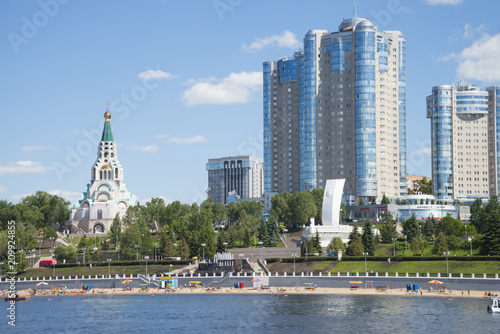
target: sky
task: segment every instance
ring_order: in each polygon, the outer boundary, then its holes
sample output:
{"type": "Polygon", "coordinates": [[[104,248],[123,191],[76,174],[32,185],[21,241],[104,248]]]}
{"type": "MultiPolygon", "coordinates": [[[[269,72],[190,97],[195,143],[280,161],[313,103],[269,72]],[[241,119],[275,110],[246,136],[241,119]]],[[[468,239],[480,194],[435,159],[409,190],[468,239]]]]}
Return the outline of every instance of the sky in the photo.
{"type": "MultiPolygon", "coordinates": [[[[242,155],[263,156],[262,137],[262,62],[292,55],[301,45],[307,31],[313,29],[337,31],[342,19],[352,17],[353,1],[328,0],[290,1],[238,0],[161,0],[139,1],[116,0],[100,1],[55,0],[23,1],[6,0],[0,2],[0,113],[0,198],[15,203],[39,190],[63,197],[74,204],[89,183],[91,167],[95,160],[107,103],[112,116],[111,125],[128,189],[143,203],[153,197],[162,197],[167,202],[200,203],[206,198],[207,178],[206,164],[209,158],[242,155]]],[[[408,173],[431,176],[430,121],[426,117],[426,98],[433,86],[464,80],[483,88],[500,83],[500,0],[356,0],[357,16],[370,19],[381,30],[400,30],[407,38],[407,139],[408,173]]]]}

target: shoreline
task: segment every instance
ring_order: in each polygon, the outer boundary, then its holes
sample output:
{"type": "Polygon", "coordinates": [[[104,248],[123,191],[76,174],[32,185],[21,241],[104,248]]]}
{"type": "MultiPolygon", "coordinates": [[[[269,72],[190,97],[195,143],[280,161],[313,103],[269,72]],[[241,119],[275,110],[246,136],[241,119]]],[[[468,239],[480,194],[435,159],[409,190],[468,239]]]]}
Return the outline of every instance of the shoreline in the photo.
{"type": "MultiPolygon", "coordinates": [[[[358,295],[367,296],[371,295],[376,296],[424,297],[439,298],[472,298],[489,299],[490,297],[486,295],[484,291],[470,290],[470,295],[468,290],[455,290],[443,292],[435,291],[421,290],[408,293],[405,289],[388,289],[384,291],[378,291],[374,289],[328,288],[323,288],[319,287],[314,290],[309,290],[302,287],[295,288],[285,287],[269,287],[268,289],[254,288],[252,287],[235,289],[230,287],[211,290],[203,288],[180,288],[173,290],[152,288],[146,291],[139,288],[135,288],[128,290],[104,288],[100,288],[89,291],[85,291],[78,289],[67,289],[66,291],[58,293],[43,293],[35,294],[29,289],[18,291],[19,296],[43,297],[52,296],[85,296],[89,295],[96,296],[102,295],[111,296],[136,295],[148,295],[152,296],[160,295],[183,294],[243,294],[282,295],[286,296],[291,295],[358,295]]],[[[51,292],[49,289],[44,292],[51,292]]],[[[492,297],[495,293],[496,292],[492,292],[492,297]]]]}

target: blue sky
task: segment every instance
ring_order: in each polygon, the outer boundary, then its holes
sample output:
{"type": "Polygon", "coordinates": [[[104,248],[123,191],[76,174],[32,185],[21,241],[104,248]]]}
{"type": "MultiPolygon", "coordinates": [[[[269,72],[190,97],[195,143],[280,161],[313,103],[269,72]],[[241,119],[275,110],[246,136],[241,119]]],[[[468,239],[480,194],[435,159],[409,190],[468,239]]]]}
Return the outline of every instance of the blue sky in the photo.
{"type": "MultiPolygon", "coordinates": [[[[1,92],[0,107],[1,113],[0,198],[17,203],[23,196],[41,190],[62,196],[74,203],[90,180],[90,168],[95,160],[106,108],[105,103],[109,101],[113,134],[118,146],[118,155],[129,189],[143,201],[158,196],[187,203],[200,202],[206,198],[207,176],[205,165],[209,158],[239,155],[262,155],[262,62],[292,55],[309,29],[336,31],[342,19],[352,16],[352,1],[263,1],[259,0],[137,1],[87,1],[67,0],[9,1],[0,3],[1,92]]],[[[425,99],[434,85],[451,83],[459,79],[470,81],[483,88],[500,83],[500,56],[499,1],[445,0],[356,0],[358,15],[372,20],[380,30],[400,30],[407,38],[407,143],[409,173],[429,176],[431,168],[430,149],[430,123],[426,116],[425,99]]]]}

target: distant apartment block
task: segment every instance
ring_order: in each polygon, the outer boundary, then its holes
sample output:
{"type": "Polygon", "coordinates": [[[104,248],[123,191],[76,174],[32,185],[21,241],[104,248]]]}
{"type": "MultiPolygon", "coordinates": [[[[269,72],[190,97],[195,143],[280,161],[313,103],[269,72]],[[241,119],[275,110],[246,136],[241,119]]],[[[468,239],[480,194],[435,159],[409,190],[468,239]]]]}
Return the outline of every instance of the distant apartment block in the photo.
{"type": "Polygon", "coordinates": [[[498,194],[499,185],[498,181],[500,149],[499,145],[500,135],[500,86],[488,87],[485,91],[468,84],[459,83],[452,85],[440,85],[432,88],[432,95],[427,97],[427,116],[431,121],[432,153],[433,193],[437,199],[446,200],[461,199],[475,197],[486,197],[498,194]]]}
{"type": "Polygon", "coordinates": [[[234,157],[226,157],[213,159],[209,159],[206,168],[208,172],[208,197],[215,202],[226,204],[230,195],[240,199],[258,198],[263,197],[263,192],[264,188],[263,181],[263,159],[250,156],[238,156],[234,157]]]}
{"type": "Polygon", "coordinates": [[[324,30],[309,30],[305,36],[302,49],[295,52],[293,56],[263,63],[264,175],[265,192],[295,192],[324,187],[327,179],[345,178],[344,203],[353,204],[361,198],[367,203],[376,198],[381,199],[383,194],[394,199],[407,194],[406,165],[406,82],[405,74],[406,40],[400,31],[379,31],[368,19],[358,18],[354,11],[353,17],[343,20],[335,33],[324,30]]]}

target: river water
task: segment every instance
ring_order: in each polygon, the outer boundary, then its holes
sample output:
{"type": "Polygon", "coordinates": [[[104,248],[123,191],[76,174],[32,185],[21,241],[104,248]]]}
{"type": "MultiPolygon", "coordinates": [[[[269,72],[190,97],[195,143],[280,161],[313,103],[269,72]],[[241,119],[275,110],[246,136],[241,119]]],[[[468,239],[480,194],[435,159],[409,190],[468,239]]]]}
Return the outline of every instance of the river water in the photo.
{"type": "MultiPolygon", "coordinates": [[[[452,299],[424,297],[374,296],[300,295],[208,294],[155,295],[101,296],[53,296],[32,298],[31,302],[16,302],[16,327],[7,325],[8,318],[4,316],[0,328],[1,333],[13,332],[26,333],[159,333],[173,332],[190,333],[466,333],[498,333],[500,329],[500,315],[488,314],[486,310],[488,303],[487,299],[459,298],[452,299]]],[[[4,303],[3,314],[7,314],[8,303],[4,303]]]]}

